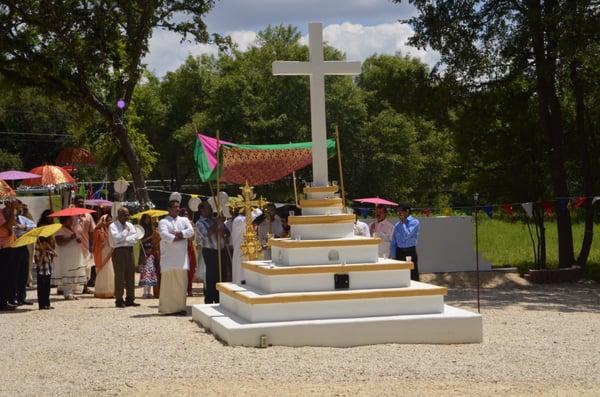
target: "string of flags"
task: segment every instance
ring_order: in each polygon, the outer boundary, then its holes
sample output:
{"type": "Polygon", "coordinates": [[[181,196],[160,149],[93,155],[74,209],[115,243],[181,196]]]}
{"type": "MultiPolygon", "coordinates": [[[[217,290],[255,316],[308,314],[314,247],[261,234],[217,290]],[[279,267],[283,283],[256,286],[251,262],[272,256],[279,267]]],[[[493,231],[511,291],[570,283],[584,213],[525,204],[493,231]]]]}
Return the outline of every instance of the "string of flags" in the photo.
{"type": "MultiPolygon", "coordinates": [[[[522,208],[528,218],[533,218],[534,205],[541,205],[545,215],[552,216],[558,210],[572,210],[580,208],[584,206],[589,199],[593,205],[600,200],[600,196],[579,196],[577,197],[568,197],[551,200],[536,201],[517,203],[491,204],[477,206],[483,212],[489,217],[492,218],[495,210],[499,209],[509,216],[513,216],[517,208],[522,208]]],[[[441,215],[448,216],[454,215],[457,211],[462,212],[466,215],[472,215],[476,206],[456,206],[456,207],[433,208],[429,207],[413,207],[412,212],[428,217],[433,213],[440,213],[441,215]]],[[[360,207],[356,208],[362,217],[367,217],[373,208],[368,208],[360,207]]]]}

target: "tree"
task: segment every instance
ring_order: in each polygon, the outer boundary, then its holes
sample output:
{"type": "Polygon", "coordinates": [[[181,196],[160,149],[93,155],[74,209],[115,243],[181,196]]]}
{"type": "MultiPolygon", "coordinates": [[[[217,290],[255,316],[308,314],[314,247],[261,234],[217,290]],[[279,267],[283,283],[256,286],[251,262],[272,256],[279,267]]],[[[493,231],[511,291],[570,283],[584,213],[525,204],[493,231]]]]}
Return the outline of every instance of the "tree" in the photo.
{"type": "Polygon", "coordinates": [[[131,101],[143,70],[142,60],[148,49],[148,41],[154,29],[166,29],[191,37],[198,42],[227,43],[220,36],[209,36],[202,18],[214,5],[214,0],[171,0],[91,1],[71,0],[67,1],[3,0],[0,5],[0,72],[8,81],[25,86],[38,87],[53,95],[58,94],[65,100],[91,108],[100,116],[117,141],[133,178],[138,198],[142,202],[149,201],[141,160],[135,149],[126,119],[131,101]],[[117,106],[119,100],[123,101],[122,109],[117,106]]]}
{"type": "MultiPolygon", "coordinates": [[[[480,1],[462,0],[456,1],[408,0],[418,9],[418,15],[408,20],[415,30],[411,43],[420,47],[430,46],[441,53],[441,61],[448,66],[447,72],[466,84],[480,87],[500,81],[506,81],[518,76],[526,76],[534,83],[537,102],[537,118],[544,135],[550,171],[550,179],[555,197],[569,197],[568,175],[565,163],[565,119],[561,99],[559,80],[563,57],[570,52],[580,53],[588,40],[580,40],[578,49],[574,43],[572,29],[588,37],[596,35],[600,16],[591,1],[566,2],[533,0],[518,1],[508,0],[480,1]],[[579,26],[597,27],[587,31],[570,22],[572,18],[583,21],[579,26]]],[[[557,223],[559,239],[559,267],[571,266],[574,262],[573,243],[570,214],[566,208],[557,208],[557,223]]],[[[399,4],[402,0],[393,0],[399,4]]]]}

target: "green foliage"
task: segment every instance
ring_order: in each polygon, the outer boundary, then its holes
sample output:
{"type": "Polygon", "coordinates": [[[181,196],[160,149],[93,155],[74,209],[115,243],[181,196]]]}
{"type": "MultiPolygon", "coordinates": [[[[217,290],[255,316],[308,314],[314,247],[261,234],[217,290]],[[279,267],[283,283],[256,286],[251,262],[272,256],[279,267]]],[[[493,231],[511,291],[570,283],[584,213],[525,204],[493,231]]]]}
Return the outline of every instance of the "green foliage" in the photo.
{"type": "MultiPolygon", "coordinates": [[[[480,221],[479,236],[480,249],[485,259],[491,262],[494,267],[500,267],[513,266],[526,269],[534,266],[532,244],[525,224],[521,222],[508,222],[495,219],[488,219],[481,217],[480,221]]],[[[547,221],[546,227],[548,250],[548,268],[555,268],[559,265],[557,252],[558,238],[555,221],[547,221]]],[[[594,269],[589,271],[593,274],[600,266],[600,243],[597,239],[593,242],[588,264],[594,269]]],[[[574,223],[573,228],[573,236],[576,247],[580,246],[583,238],[583,223],[574,223]]],[[[600,232],[600,225],[595,225],[595,233],[600,232]]]]}
{"type": "Polygon", "coordinates": [[[214,6],[214,0],[163,0],[149,1],[143,0],[119,1],[48,1],[24,0],[18,2],[0,0],[0,73],[10,82],[24,86],[39,87],[49,95],[58,96],[71,103],[84,106],[95,111],[105,125],[107,131],[111,131],[118,142],[122,153],[137,187],[138,197],[141,201],[149,200],[145,185],[141,161],[147,170],[153,162],[148,158],[141,158],[133,142],[143,143],[134,131],[129,133],[127,129],[132,123],[127,118],[133,95],[143,71],[142,59],[148,51],[148,42],[153,30],[159,28],[166,29],[205,43],[211,41],[221,46],[229,42],[217,35],[209,36],[202,18],[214,6]],[[117,100],[123,100],[126,105],[124,109],[117,109],[117,100]]]}
{"type": "Polygon", "coordinates": [[[19,170],[22,169],[22,162],[19,154],[14,153],[10,153],[6,150],[0,149],[0,170],[4,170],[15,169],[19,170]]]}

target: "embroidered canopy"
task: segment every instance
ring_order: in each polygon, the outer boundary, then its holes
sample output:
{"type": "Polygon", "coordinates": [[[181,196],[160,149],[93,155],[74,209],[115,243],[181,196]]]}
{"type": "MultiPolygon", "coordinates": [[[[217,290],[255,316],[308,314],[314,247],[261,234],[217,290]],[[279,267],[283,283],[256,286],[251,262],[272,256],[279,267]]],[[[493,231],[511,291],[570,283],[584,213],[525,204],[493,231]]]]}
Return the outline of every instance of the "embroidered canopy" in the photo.
{"type": "MultiPolygon", "coordinates": [[[[221,140],[221,181],[226,183],[243,184],[247,181],[250,184],[255,186],[269,183],[280,179],[312,163],[311,142],[267,145],[241,145],[221,140]]],[[[217,140],[202,134],[198,134],[198,140],[196,141],[194,154],[200,179],[204,182],[216,180],[217,150],[217,140]]],[[[327,143],[327,151],[330,158],[335,154],[335,140],[329,139],[327,143]]]]}

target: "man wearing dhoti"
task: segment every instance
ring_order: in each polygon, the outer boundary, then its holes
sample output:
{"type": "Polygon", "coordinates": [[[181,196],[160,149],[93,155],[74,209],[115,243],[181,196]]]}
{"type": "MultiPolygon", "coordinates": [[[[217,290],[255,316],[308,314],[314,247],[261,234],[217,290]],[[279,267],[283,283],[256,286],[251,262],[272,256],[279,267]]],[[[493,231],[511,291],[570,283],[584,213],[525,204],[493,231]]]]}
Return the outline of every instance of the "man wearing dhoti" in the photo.
{"type": "Polygon", "coordinates": [[[168,205],[168,210],[169,214],[159,222],[158,229],[161,238],[160,247],[161,257],[160,261],[161,265],[161,274],[159,308],[159,312],[165,314],[187,314],[186,305],[189,263],[188,252],[188,239],[194,236],[194,230],[192,225],[188,218],[178,216],[180,208],[179,201],[171,200],[168,205]]]}

